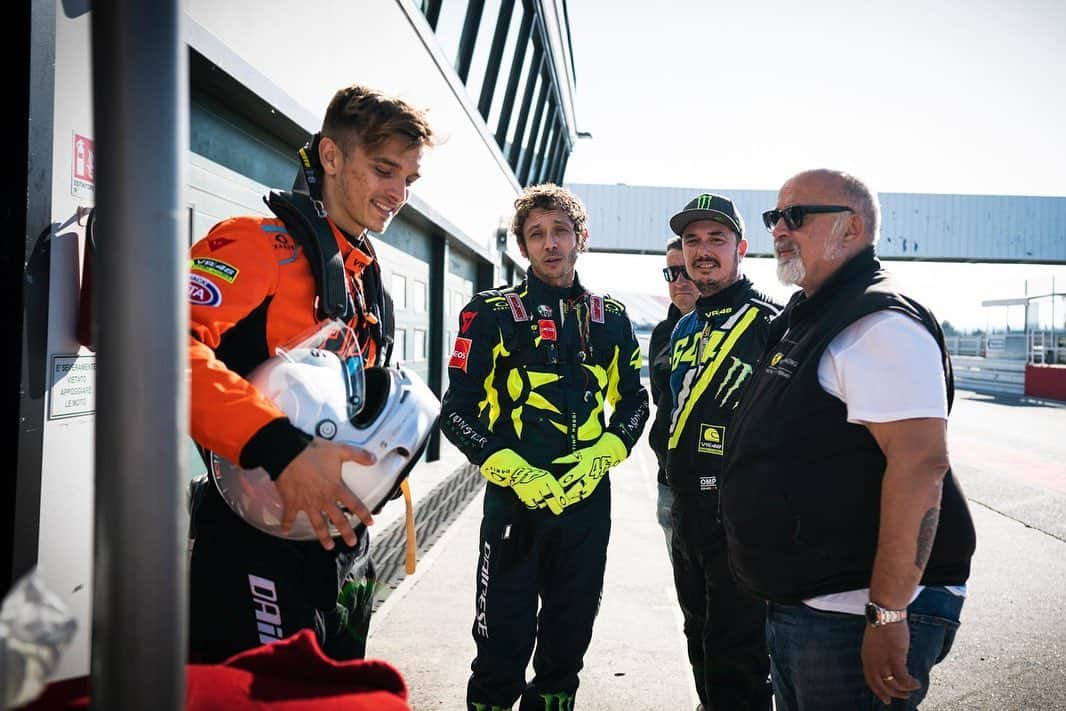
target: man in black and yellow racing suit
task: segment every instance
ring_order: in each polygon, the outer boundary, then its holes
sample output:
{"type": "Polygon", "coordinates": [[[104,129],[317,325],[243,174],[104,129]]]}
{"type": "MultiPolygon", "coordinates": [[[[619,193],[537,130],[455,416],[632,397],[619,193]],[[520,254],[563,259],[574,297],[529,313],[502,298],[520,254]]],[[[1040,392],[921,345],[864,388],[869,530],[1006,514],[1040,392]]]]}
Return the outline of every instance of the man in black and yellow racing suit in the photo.
{"type": "Polygon", "coordinates": [[[701,294],[693,310],[678,321],[670,338],[672,407],[665,467],[674,496],[672,511],[672,565],[694,680],[703,711],[770,711],[772,693],[768,682],[769,660],[764,633],[765,604],[737,587],[729,568],[724,530],[719,515],[719,477],[723,456],[730,445],[732,415],[767,341],[770,321],[781,308],[756,290],[739,268],[748,245],[743,236],[743,222],[731,199],[702,193],[669,220],[671,228],[680,237],[686,271],[701,294]]]}
{"type": "Polygon", "coordinates": [[[567,190],[550,184],[530,187],[518,198],[512,227],[522,253],[530,262],[530,273],[521,285],[478,293],[461,313],[457,340],[449,363],[450,385],[443,401],[441,421],[444,433],[487,478],[476,580],[476,616],[472,631],[478,649],[466,695],[469,710],[509,709],[521,697],[520,709],[553,710],[572,709],[601,594],[611,520],[608,470],[624,460],[640,437],[648,415],[647,393],[640,383],[641,352],[622,303],[589,293],[581,285],[573,268],[588,239],[584,206],[567,190]],[[527,684],[525,672],[532,653],[535,677],[527,684]],[[605,427],[605,407],[613,410],[605,427]]]}

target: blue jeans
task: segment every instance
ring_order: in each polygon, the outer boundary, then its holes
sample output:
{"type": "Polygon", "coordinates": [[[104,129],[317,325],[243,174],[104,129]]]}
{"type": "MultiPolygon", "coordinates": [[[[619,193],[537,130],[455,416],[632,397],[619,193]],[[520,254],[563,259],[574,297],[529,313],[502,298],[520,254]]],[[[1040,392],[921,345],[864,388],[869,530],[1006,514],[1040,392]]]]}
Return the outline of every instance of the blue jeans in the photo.
{"type": "Polygon", "coordinates": [[[881,709],[916,709],[928,691],[930,670],[947,656],[954,640],[964,599],[941,587],[928,587],[907,607],[910,643],[907,659],[908,672],[922,685],[907,700],[894,699],[890,706],[885,706],[872,694],[865,682],[860,654],[866,623],[863,616],[817,610],[802,604],[769,603],[766,629],[771,661],[771,674],[777,711],[881,709]]]}
{"type": "Polygon", "coordinates": [[[668,554],[672,562],[672,544],[673,526],[671,513],[674,497],[674,493],[670,486],[660,482],[658,485],[657,518],[659,524],[663,530],[666,542],[666,546],[668,554]]]}

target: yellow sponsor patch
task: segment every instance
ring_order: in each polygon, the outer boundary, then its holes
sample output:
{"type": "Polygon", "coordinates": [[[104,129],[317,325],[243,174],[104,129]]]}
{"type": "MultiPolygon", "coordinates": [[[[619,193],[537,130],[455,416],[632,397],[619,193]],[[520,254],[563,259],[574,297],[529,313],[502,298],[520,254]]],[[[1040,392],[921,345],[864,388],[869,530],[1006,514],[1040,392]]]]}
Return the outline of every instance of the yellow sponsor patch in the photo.
{"type": "Polygon", "coordinates": [[[712,425],[700,423],[700,434],[698,444],[698,452],[704,454],[711,454],[722,455],[724,451],[725,426],[712,425]]]}
{"type": "Polygon", "coordinates": [[[783,357],[782,353],[778,352],[773,355],[771,359],[770,366],[776,366],[780,362],[783,357]]]}
{"type": "Polygon", "coordinates": [[[222,279],[229,283],[233,283],[237,277],[240,270],[229,264],[216,259],[208,258],[196,258],[191,260],[190,265],[190,270],[203,272],[222,279]]]}

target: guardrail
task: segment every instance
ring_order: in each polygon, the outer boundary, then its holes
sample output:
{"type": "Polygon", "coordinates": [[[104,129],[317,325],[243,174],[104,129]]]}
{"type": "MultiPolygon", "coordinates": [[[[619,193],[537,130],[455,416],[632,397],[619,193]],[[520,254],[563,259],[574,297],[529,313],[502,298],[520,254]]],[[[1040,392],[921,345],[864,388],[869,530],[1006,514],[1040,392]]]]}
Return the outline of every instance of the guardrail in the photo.
{"type": "Polygon", "coordinates": [[[1026,365],[1025,361],[957,355],[950,355],[957,388],[989,393],[1025,395],[1025,373],[1026,365]]]}
{"type": "Polygon", "coordinates": [[[985,337],[981,335],[975,336],[945,336],[945,344],[950,354],[955,355],[984,357],[987,345],[985,337]]]}

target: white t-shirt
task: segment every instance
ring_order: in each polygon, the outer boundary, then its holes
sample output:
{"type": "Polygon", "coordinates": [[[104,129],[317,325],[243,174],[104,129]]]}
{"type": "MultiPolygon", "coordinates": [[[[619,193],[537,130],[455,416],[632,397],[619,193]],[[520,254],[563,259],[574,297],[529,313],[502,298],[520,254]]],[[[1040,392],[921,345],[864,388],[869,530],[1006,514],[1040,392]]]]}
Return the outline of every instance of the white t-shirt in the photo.
{"type": "MultiPolygon", "coordinates": [[[[847,422],[858,424],[888,422],[917,418],[947,418],[947,396],[940,350],[935,340],[921,323],[899,312],[884,310],[866,316],[847,327],[833,339],[819,361],[818,377],[821,388],[847,405],[847,422]]],[[[817,609],[862,615],[869,596],[869,588],[813,597],[803,602],[817,609]]],[[[965,585],[950,589],[956,594],[965,595],[965,585]]],[[[918,586],[912,601],[924,587],[918,586]]]]}

